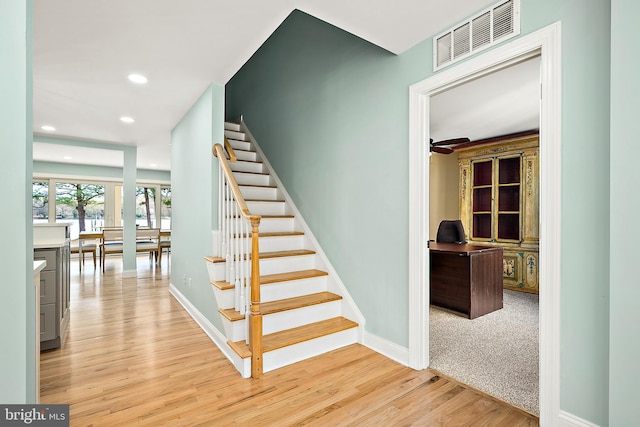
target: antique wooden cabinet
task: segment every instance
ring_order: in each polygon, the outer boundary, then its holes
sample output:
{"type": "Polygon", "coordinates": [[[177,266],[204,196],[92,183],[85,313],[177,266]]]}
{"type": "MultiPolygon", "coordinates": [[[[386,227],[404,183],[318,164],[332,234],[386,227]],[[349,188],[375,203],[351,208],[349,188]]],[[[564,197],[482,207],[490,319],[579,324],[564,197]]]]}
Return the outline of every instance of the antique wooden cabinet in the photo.
{"type": "Polygon", "coordinates": [[[538,293],[539,227],[539,138],[537,133],[527,133],[505,138],[494,138],[484,141],[480,141],[456,148],[459,157],[460,187],[460,215],[469,243],[503,247],[503,283],[505,288],[538,293]]]}

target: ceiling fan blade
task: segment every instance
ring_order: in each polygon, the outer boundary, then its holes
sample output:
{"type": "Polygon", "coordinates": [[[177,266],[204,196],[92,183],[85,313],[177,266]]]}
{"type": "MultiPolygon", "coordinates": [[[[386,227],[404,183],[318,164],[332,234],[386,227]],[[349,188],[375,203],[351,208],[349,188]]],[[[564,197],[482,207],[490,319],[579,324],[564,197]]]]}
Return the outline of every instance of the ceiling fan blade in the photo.
{"type": "Polygon", "coordinates": [[[453,149],[446,147],[442,147],[432,146],[430,149],[430,151],[442,154],[449,154],[453,152],[453,149]]]}
{"type": "Polygon", "coordinates": [[[452,145],[471,142],[470,141],[470,139],[465,137],[466,138],[456,138],[439,141],[435,142],[431,142],[431,145],[435,147],[436,146],[441,146],[452,145]]]}

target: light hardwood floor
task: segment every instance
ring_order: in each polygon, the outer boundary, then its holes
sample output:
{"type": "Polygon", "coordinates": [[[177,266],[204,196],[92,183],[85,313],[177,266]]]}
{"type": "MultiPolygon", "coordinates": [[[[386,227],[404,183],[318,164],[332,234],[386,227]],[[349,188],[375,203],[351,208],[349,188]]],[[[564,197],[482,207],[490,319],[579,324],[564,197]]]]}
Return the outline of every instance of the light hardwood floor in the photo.
{"type": "MultiPolygon", "coordinates": [[[[538,426],[536,418],[428,370],[415,371],[392,361],[360,345],[354,345],[265,374],[260,380],[243,379],[213,343],[168,292],[170,260],[165,259],[161,269],[150,267],[148,258],[139,256],[138,261],[138,279],[121,278],[120,259],[108,259],[104,275],[88,264],[79,276],[76,262],[72,262],[71,319],[69,332],[62,348],[41,353],[41,403],[70,403],[71,426],[222,426],[226,425],[277,426],[302,425],[333,426],[538,426]]],[[[216,312],[212,291],[210,297],[211,313],[216,312]]]]}

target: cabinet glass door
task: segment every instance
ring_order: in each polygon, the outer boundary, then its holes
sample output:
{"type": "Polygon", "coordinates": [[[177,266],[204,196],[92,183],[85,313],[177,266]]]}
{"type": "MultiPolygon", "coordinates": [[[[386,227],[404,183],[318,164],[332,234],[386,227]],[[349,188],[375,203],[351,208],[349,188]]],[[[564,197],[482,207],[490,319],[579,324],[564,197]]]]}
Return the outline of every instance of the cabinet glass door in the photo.
{"type": "Polygon", "coordinates": [[[516,241],[520,240],[520,207],[521,203],[520,196],[520,181],[521,159],[518,155],[517,157],[503,158],[498,159],[498,185],[497,240],[505,240],[516,241]]]}
{"type": "Polygon", "coordinates": [[[492,229],[492,213],[493,195],[492,197],[493,164],[492,160],[473,162],[473,184],[472,207],[472,229],[471,231],[473,239],[491,239],[492,229]]]}

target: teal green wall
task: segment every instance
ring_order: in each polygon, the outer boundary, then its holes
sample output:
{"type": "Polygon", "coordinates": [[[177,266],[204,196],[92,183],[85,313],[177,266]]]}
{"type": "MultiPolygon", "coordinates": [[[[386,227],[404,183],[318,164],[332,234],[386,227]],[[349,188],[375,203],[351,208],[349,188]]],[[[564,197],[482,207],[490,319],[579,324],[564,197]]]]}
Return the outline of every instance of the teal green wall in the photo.
{"type": "Polygon", "coordinates": [[[223,330],[217,309],[212,288],[208,279],[204,257],[213,254],[212,239],[212,230],[217,228],[217,218],[218,164],[212,153],[213,143],[223,141],[224,86],[211,85],[201,96],[172,131],[171,141],[172,171],[172,241],[171,282],[201,313],[221,331],[223,330]],[[187,285],[191,277],[191,288],[187,285]]]}
{"type": "MultiPolygon", "coordinates": [[[[429,38],[398,57],[296,10],[226,85],[228,119],[242,115],[366,318],[368,331],[398,344],[408,346],[408,85],[432,76],[432,42],[429,38]]],[[[522,35],[562,20],[562,180],[562,198],[561,381],[561,409],[598,425],[608,425],[609,264],[609,91],[610,15],[608,0],[522,0],[522,35]]]]}
{"type": "Polygon", "coordinates": [[[0,259],[2,263],[2,280],[0,284],[0,339],[2,346],[0,353],[0,403],[35,403],[36,390],[35,375],[36,369],[35,346],[36,341],[35,314],[35,292],[33,284],[33,256],[31,210],[32,106],[32,28],[33,4],[31,0],[3,0],[0,4],[0,112],[0,181],[3,200],[9,202],[0,209],[0,223],[5,224],[3,235],[4,244],[0,246],[0,259]]]}
{"type": "Polygon", "coordinates": [[[640,4],[635,0],[612,0],[611,63],[611,207],[610,310],[611,314],[610,337],[610,380],[609,384],[610,426],[636,426],[640,417],[640,408],[638,404],[637,387],[640,376],[640,330],[638,314],[638,303],[640,299],[640,287],[633,268],[637,262],[636,245],[640,240],[640,228],[637,224],[637,215],[640,210],[640,169],[636,160],[640,157],[640,146],[637,142],[640,131],[638,100],[640,96],[640,84],[637,71],[640,66],[640,31],[622,31],[637,26],[637,18],[640,14],[640,4]]]}
{"type": "Polygon", "coordinates": [[[241,114],[332,263],[367,319],[367,331],[406,346],[408,341],[408,222],[408,85],[422,79],[430,65],[429,54],[425,49],[416,49],[399,57],[300,12],[294,12],[227,85],[227,118],[233,118],[241,114]]]}
{"type": "MultiPolygon", "coordinates": [[[[33,161],[33,172],[35,176],[47,176],[51,175],[60,176],[68,176],[91,177],[96,179],[117,180],[122,180],[123,172],[122,168],[88,165],[71,164],[65,163],[33,161]]],[[[171,179],[171,172],[165,171],[142,169],[137,169],[136,178],[139,180],[151,181],[161,183],[169,183],[171,179]]]]}

